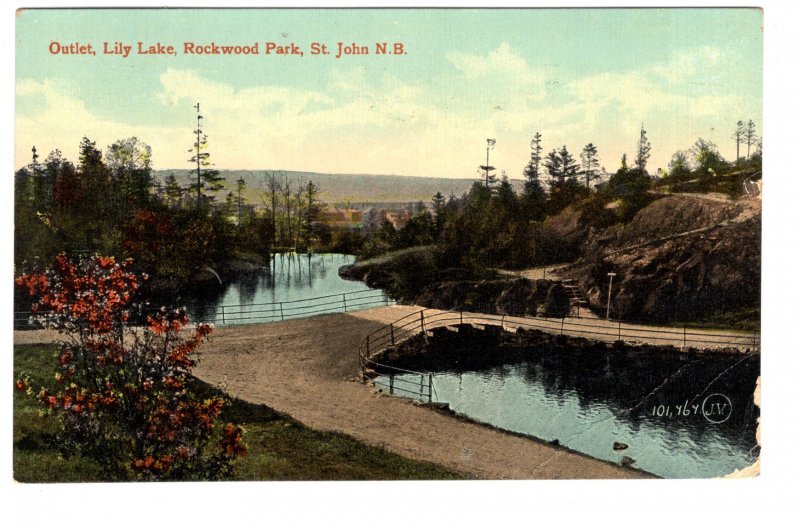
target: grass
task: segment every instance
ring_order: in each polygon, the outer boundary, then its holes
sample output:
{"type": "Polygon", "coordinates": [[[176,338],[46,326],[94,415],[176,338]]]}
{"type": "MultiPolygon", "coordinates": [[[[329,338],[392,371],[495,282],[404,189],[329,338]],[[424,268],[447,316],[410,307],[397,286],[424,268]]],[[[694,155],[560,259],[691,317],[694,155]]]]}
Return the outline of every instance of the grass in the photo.
{"type": "Polygon", "coordinates": [[[678,326],[685,326],[689,328],[720,329],[751,331],[760,331],[760,307],[753,307],[737,309],[732,311],[725,311],[713,313],[685,322],[674,322],[673,325],[678,326]]]}
{"type": "MultiPolygon", "coordinates": [[[[205,395],[223,397],[227,403],[222,415],[223,422],[233,422],[245,428],[244,441],[249,451],[248,455],[237,460],[234,480],[392,480],[455,479],[462,478],[458,474],[433,464],[411,460],[373,446],[369,446],[343,434],[314,430],[264,405],[257,405],[233,398],[197,379],[189,386],[205,395]]],[[[55,445],[59,429],[55,420],[45,414],[35,399],[15,393],[14,401],[13,456],[14,477],[17,481],[34,483],[77,482],[102,482],[106,480],[93,462],[77,457],[63,458],[55,445]]],[[[56,347],[49,345],[19,345],[14,347],[14,365],[15,377],[24,372],[37,384],[46,386],[53,383],[56,347]]]]}

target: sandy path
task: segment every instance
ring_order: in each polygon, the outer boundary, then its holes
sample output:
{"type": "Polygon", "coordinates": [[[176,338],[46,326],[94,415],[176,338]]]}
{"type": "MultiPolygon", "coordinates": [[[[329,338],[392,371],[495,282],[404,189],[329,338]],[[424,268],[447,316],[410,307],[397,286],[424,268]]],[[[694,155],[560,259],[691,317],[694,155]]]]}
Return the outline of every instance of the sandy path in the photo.
{"type": "MultiPolygon", "coordinates": [[[[216,327],[209,343],[203,346],[196,374],[199,378],[224,389],[230,394],[251,402],[268,405],[313,428],[345,433],[363,442],[415,459],[437,463],[472,477],[493,479],[648,478],[647,474],[628,468],[621,467],[535,441],[464,421],[415,404],[407,399],[384,396],[357,380],[359,369],[357,349],[359,343],[368,333],[417,309],[409,306],[393,306],[346,314],[334,314],[274,323],[216,327]]],[[[54,339],[54,332],[37,331],[15,331],[14,344],[50,342],[54,339]]]]}
{"type": "Polygon", "coordinates": [[[406,399],[382,396],[356,380],[359,370],[357,345],[369,332],[416,309],[402,305],[354,313],[321,316],[278,323],[216,328],[210,343],[204,346],[197,376],[247,401],[266,404],[314,428],[342,432],[365,442],[411,458],[437,463],[477,478],[645,478],[646,474],[552,447],[538,442],[460,420],[414,404],[406,399]]]}

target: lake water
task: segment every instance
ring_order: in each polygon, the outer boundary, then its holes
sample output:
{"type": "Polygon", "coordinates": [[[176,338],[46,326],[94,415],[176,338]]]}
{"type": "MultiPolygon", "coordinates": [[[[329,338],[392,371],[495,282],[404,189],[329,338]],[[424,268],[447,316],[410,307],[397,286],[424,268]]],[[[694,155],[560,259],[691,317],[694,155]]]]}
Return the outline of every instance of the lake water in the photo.
{"type": "MultiPolygon", "coordinates": [[[[558,440],[561,445],[601,459],[618,463],[625,457],[635,460],[632,466],[667,478],[704,478],[721,476],[752,464],[760,452],[755,440],[756,420],[760,411],[751,398],[759,372],[759,357],[692,356],[680,353],[629,351],[610,351],[526,350],[524,359],[500,364],[496,362],[484,369],[433,370],[433,401],[447,402],[454,411],[481,422],[548,441],[558,440]]],[[[394,385],[418,391],[419,376],[395,375],[394,385]]],[[[384,391],[389,391],[389,377],[380,377],[375,381],[384,391]]],[[[412,393],[395,390],[396,395],[418,397],[412,393]]]]}
{"type": "Polygon", "coordinates": [[[361,309],[392,303],[381,290],[373,290],[360,281],[345,280],[339,277],[338,270],[343,265],[352,264],[355,260],[354,256],[339,254],[276,254],[271,259],[269,265],[259,270],[240,273],[219,285],[216,280],[167,299],[171,302],[187,307],[190,316],[193,320],[216,323],[249,323],[270,321],[307,316],[324,312],[331,313],[361,309]]]}

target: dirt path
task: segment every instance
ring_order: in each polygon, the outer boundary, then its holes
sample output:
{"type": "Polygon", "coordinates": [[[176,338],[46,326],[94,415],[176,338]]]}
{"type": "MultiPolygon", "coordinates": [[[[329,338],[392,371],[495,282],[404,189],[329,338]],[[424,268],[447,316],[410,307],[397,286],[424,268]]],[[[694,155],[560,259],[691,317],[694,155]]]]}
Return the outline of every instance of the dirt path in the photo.
{"type": "MultiPolygon", "coordinates": [[[[415,459],[437,463],[476,478],[548,479],[567,478],[645,478],[649,475],[468,422],[414,404],[409,400],[383,396],[356,380],[359,369],[357,345],[369,332],[416,309],[404,305],[347,314],[339,314],[265,324],[217,327],[203,349],[196,376],[238,397],[254,403],[262,403],[284,412],[310,427],[348,434],[363,442],[415,459]]],[[[37,332],[16,332],[15,343],[42,342],[48,338],[37,332]]]]}
{"type": "MultiPolygon", "coordinates": [[[[310,427],[344,433],[362,441],[414,459],[437,463],[476,478],[550,479],[565,478],[646,478],[650,475],[628,468],[624,468],[529,439],[460,420],[404,399],[381,395],[359,381],[358,345],[369,333],[420,308],[409,306],[392,306],[345,314],[334,314],[274,323],[216,327],[209,343],[203,346],[196,376],[246,401],[267,405],[291,416],[310,427]]],[[[54,335],[43,331],[17,331],[14,336],[15,344],[52,341],[54,335]]],[[[590,321],[598,339],[614,338],[618,324],[596,320],[590,321]]],[[[497,322],[508,322],[511,317],[497,317],[497,322]]],[[[675,339],[682,338],[682,333],[675,328],[675,339]]],[[[543,330],[549,331],[555,328],[544,324],[543,330]]]]}

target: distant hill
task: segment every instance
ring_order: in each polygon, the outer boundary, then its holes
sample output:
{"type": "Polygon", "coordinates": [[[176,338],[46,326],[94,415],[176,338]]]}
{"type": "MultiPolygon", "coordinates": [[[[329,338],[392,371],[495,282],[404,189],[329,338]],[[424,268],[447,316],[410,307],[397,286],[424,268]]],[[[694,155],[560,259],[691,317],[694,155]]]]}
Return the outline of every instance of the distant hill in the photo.
{"type": "MultiPolygon", "coordinates": [[[[277,177],[285,176],[294,184],[312,181],[320,190],[320,197],[324,202],[333,204],[349,202],[353,204],[414,202],[418,201],[430,202],[432,196],[439,190],[446,198],[452,193],[458,196],[468,191],[476,178],[462,179],[388,175],[354,174],[335,174],[289,171],[275,171],[277,177]]],[[[235,190],[237,180],[241,177],[247,185],[245,196],[249,202],[257,204],[262,202],[263,193],[267,187],[268,170],[219,170],[229,191],[235,190]]],[[[173,173],[179,183],[185,187],[190,183],[189,170],[157,170],[155,175],[162,180],[173,173]]],[[[511,180],[515,190],[519,192],[523,186],[523,180],[511,180]]]]}

